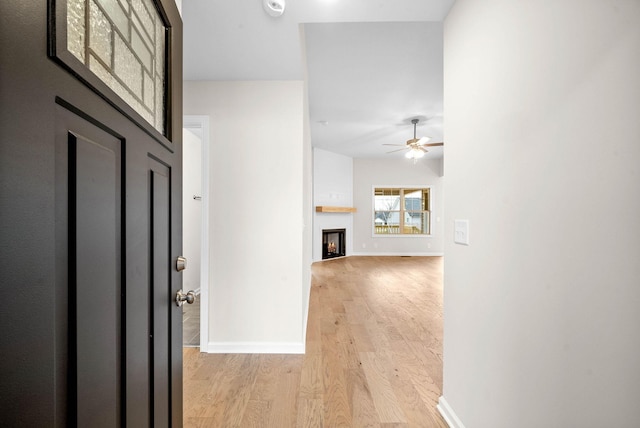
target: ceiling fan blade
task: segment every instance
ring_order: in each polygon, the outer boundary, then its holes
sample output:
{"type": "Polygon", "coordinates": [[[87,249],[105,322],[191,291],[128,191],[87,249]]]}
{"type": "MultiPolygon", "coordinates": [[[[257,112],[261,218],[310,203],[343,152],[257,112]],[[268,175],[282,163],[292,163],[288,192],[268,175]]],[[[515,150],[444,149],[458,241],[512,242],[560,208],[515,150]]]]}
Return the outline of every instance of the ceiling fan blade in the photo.
{"type": "MultiPolygon", "coordinates": [[[[444,142],[429,143],[432,138],[424,136],[426,137],[416,138],[416,127],[419,120],[418,118],[410,119],[414,129],[413,138],[406,141],[406,143],[403,148],[397,149],[385,153],[391,153],[398,152],[404,150],[410,150],[407,154],[411,154],[413,158],[420,157],[429,151],[425,147],[443,146],[444,142]]],[[[384,143],[381,145],[390,146],[394,146],[401,147],[404,145],[396,144],[384,143]]]]}

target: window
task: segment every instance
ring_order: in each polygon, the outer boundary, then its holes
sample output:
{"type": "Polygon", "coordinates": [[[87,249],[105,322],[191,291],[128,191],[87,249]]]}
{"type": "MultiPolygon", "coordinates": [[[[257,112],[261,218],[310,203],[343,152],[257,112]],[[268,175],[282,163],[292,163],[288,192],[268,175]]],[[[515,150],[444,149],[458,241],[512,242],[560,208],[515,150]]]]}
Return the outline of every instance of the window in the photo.
{"type": "Polygon", "coordinates": [[[66,6],[67,35],[67,50],[159,132],[165,134],[165,63],[167,30],[161,17],[152,0],[67,0],[66,6]]]}
{"type": "Polygon", "coordinates": [[[387,188],[375,187],[374,192],[374,235],[430,235],[430,188],[387,188]]]}

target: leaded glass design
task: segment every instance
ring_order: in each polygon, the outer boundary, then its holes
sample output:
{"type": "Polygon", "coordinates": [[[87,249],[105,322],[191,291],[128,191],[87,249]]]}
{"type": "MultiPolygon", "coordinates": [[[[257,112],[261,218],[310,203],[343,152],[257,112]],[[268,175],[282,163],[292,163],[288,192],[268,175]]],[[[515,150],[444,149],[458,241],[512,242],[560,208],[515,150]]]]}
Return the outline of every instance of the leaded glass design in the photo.
{"type": "Polygon", "coordinates": [[[164,132],[165,45],[166,28],[151,0],[67,0],[67,49],[131,107],[160,132],[164,132]]]}

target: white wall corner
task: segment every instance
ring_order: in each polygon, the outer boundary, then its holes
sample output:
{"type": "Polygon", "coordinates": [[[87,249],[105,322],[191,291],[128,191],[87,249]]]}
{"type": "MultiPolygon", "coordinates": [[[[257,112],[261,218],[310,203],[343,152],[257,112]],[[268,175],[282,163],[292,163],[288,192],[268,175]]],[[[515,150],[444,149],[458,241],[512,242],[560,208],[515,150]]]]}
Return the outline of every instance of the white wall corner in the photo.
{"type": "Polygon", "coordinates": [[[305,346],[304,342],[285,342],[281,343],[265,342],[209,342],[207,349],[207,353],[232,353],[245,354],[249,353],[262,354],[305,354],[305,346]]]}
{"type": "Polygon", "coordinates": [[[453,410],[444,397],[445,396],[440,396],[439,401],[437,408],[439,412],[444,419],[447,424],[450,428],[465,428],[463,423],[457,416],[453,410]]]}
{"type": "Polygon", "coordinates": [[[184,112],[206,114],[211,118],[210,141],[209,164],[210,216],[209,243],[209,336],[202,342],[210,352],[275,352],[302,353],[302,303],[305,299],[301,281],[304,269],[302,265],[304,194],[302,184],[304,173],[303,160],[303,86],[302,81],[184,81],[184,112]],[[267,146],[281,159],[277,164],[265,161],[259,156],[245,156],[232,144],[225,144],[239,138],[248,143],[247,150],[267,146]],[[228,227],[224,219],[219,219],[220,207],[232,207],[244,226],[240,228],[228,227]],[[263,216],[258,223],[250,221],[251,207],[259,206],[266,212],[289,212],[290,216],[263,216]],[[248,253],[270,255],[253,258],[251,270],[245,268],[248,253]],[[276,240],[290,252],[272,252],[276,240]],[[240,119],[251,116],[255,126],[245,127],[240,119]],[[279,306],[263,304],[266,295],[279,306]],[[254,188],[251,199],[246,197],[246,188],[254,188]],[[276,195],[269,191],[274,185],[281,191],[276,195]],[[256,342],[238,346],[237,342],[256,342]],[[229,251],[230,242],[237,251],[229,251]],[[284,227],[291,232],[283,235],[284,227]],[[262,239],[254,239],[259,233],[262,239]]]}

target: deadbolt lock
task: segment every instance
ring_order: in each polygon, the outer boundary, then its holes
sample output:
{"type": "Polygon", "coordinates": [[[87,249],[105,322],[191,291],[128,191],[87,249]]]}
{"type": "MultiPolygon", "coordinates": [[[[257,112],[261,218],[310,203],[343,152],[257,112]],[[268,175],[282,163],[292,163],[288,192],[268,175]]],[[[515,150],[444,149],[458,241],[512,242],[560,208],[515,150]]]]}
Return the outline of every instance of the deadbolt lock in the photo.
{"type": "Polygon", "coordinates": [[[179,272],[185,270],[187,266],[187,260],[185,257],[181,256],[179,256],[176,261],[176,270],[179,272]]]}

